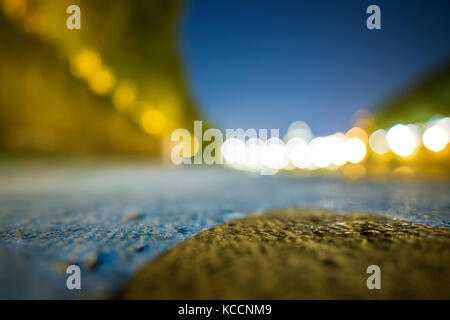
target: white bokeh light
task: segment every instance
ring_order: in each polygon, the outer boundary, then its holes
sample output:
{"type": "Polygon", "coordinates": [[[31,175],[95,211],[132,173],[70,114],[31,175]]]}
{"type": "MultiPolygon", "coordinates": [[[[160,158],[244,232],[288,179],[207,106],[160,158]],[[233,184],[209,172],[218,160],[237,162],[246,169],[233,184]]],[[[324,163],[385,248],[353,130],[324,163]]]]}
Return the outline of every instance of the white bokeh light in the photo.
{"type": "Polygon", "coordinates": [[[406,125],[413,135],[415,140],[415,144],[416,148],[421,145],[422,142],[423,128],[422,129],[423,124],[408,124],[406,125]]]}
{"type": "Polygon", "coordinates": [[[367,151],[367,149],[365,143],[358,138],[352,138],[345,142],[345,152],[348,161],[355,164],[361,161],[365,158],[367,151]]]}
{"type": "Polygon", "coordinates": [[[396,154],[405,157],[409,155],[414,151],[417,146],[416,142],[416,138],[414,134],[411,129],[406,126],[402,124],[398,124],[389,129],[386,137],[389,145],[392,151],[396,154]]]}
{"type": "Polygon", "coordinates": [[[267,167],[273,169],[281,169],[285,167],[289,164],[289,158],[287,152],[286,146],[283,141],[277,138],[268,139],[262,148],[262,155],[261,162],[267,167]]]}
{"type": "Polygon", "coordinates": [[[309,146],[303,139],[299,138],[292,138],[287,144],[287,148],[290,160],[293,165],[298,168],[305,169],[311,166],[312,163],[310,157],[310,153],[311,151],[309,146]]]}
{"type": "Polygon", "coordinates": [[[227,163],[232,164],[238,164],[243,162],[245,158],[245,145],[241,140],[234,138],[230,138],[225,141],[222,145],[222,153],[224,158],[227,163]]]}
{"type": "Polygon", "coordinates": [[[324,168],[328,167],[331,163],[331,160],[329,154],[329,145],[326,138],[322,137],[318,137],[314,139],[313,139],[310,144],[311,152],[311,160],[314,165],[319,168],[324,168]]]}
{"type": "Polygon", "coordinates": [[[378,154],[382,155],[386,153],[390,150],[386,137],[387,132],[388,131],[381,129],[375,131],[370,135],[369,140],[369,145],[372,151],[378,154]]]}
{"type": "Polygon", "coordinates": [[[294,121],[289,127],[286,135],[284,139],[286,140],[290,140],[293,138],[300,138],[306,142],[309,142],[312,138],[312,133],[310,127],[305,122],[301,121],[294,121]]]}
{"type": "Polygon", "coordinates": [[[327,143],[329,151],[328,150],[329,154],[331,163],[337,166],[341,166],[345,164],[347,161],[347,156],[345,150],[345,145],[346,141],[342,138],[336,135],[332,135],[334,136],[327,137],[327,143]]]}
{"type": "Polygon", "coordinates": [[[448,137],[447,133],[445,129],[438,125],[434,125],[426,130],[423,136],[423,143],[426,148],[432,151],[437,152],[438,152],[444,149],[447,145],[448,141],[448,137]]]}
{"type": "Polygon", "coordinates": [[[262,153],[262,149],[264,145],[264,141],[260,139],[256,138],[252,138],[247,141],[246,145],[245,158],[244,163],[247,168],[252,169],[254,170],[259,169],[263,166],[261,161],[262,153]]]}

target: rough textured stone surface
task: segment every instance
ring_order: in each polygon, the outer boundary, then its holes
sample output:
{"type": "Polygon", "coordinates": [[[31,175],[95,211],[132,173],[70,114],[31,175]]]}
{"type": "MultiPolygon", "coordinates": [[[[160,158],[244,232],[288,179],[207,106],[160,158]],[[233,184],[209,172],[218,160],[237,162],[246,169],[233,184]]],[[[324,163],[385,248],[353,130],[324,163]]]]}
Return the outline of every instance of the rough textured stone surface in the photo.
{"type": "Polygon", "coordinates": [[[119,297],[136,299],[288,299],[345,298],[392,299],[429,298],[450,299],[450,229],[433,228],[406,221],[382,216],[359,213],[339,214],[322,210],[295,210],[291,209],[272,212],[231,221],[207,230],[180,244],[137,272],[124,288],[119,297]],[[381,290],[367,290],[366,281],[369,276],[366,272],[367,266],[376,264],[381,268],[381,290]]]}
{"type": "Polygon", "coordinates": [[[431,226],[450,227],[450,183],[446,181],[394,181],[375,183],[368,181],[355,181],[318,177],[299,177],[283,174],[272,176],[251,175],[218,167],[202,166],[167,167],[126,161],[110,162],[56,161],[52,162],[30,163],[0,163],[0,275],[1,279],[0,298],[50,298],[71,299],[93,297],[105,298],[122,286],[129,276],[145,263],[154,259],[177,244],[212,226],[257,212],[290,207],[315,207],[345,212],[354,211],[378,213],[383,215],[402,218],[431,226]],[[79,264],[82,270],[82,291],[67,290],[65,268],[70,264],[79,264]]]}

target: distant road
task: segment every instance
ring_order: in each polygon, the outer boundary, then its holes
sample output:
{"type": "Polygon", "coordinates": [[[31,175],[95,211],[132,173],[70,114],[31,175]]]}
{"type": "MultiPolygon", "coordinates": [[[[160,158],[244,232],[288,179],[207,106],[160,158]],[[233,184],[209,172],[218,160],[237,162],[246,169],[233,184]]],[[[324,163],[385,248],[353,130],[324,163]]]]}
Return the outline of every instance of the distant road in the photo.
{"type": "Polygon", "coordinates": [[[302,178],[286,175],[266,176],[252,175],[220,168],[202,167],[167,168],[162,166],[138,164],[78,165],[57,163],[53,165],[2,165],[0,169],[0,284],[0,298],[56,298],[107,297],[123,283],[138,267],[182,241],[201,231],[228,220],[276,208],[295,207],[316,207],[344,211],[360,211],[378,213],[438,227],[450,228],[450,182],[393,181],[388,183],[374,183],[366,181],[349,182],[344,180],[316,177],[302,178]],[[82,267],[82,291],[66,290],[66,265],[75,263],[82,267]]]}

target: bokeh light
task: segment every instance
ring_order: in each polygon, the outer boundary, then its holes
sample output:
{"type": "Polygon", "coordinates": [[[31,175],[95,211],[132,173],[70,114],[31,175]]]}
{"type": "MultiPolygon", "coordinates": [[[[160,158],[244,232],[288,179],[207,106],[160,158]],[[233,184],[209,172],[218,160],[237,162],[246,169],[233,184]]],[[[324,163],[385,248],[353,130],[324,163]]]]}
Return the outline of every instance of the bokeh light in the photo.
{"type": "Polygon", "coordinates": [[[194,136],[194,135],[191,134],[184,136],[182,142],[182,147],[179,151],[179,155],[184,158],[190,158],[196,155],[200,148],[199,140],[194,136]]]}
{"type": "Polygon", "coordinates": [[[133,107],[136,102],[137,94],[137,87],[132,81],[128,80],[123,80],[116,88],[113,95],[113,102],[116,109],[120,111],[124,111],[133,107]]]}
{"type": "Polygon", "coordinates": [[[262,155],[261,162],[269,168],[274,169],[281,169],[285,167],[289,164],[289,160],[287,152],[286,147],[283,141],[277,138],[270,138],[264,145],[262,149],[262,155]]]}
{"type": "Polygon", "coordinates": [[[437,120],[435,124],[440,126],[441,127],[447,132],[447,135],[449,138],[450,141],[450,118],[448,117],[444,117],[446,118],[442,118],[438,120],[437,120]]]}
{"type": "Polygon", "coordinates": [[[367,170],[366,169],[363,165],[359,164],[350,164],[344,167],[342,172],[344,176],[352,180],[356,180],[361,178],[366,175],[367,170]]]}
{"type": "Polygon", "coordinates": [[[311,150],[310,146],[306,144],[301,144],[303,145],[298,145],[292,148],[290,154],[290,159],[293,165],[297,167],[298,168],[305,169],[309,168],[312,164],[311,157],[311,150]]]}
{"type": "Polygon", "coordinates": [[[329,154],[329,144],[327,143],[327,139],[323,137],[318,137],[314,139],[313,139],[310,144],[311,150],[311,160],[314,165],[319,168],[324,168],[328,167],[331,163],[331,160],[329,154]]]}
{"type": "Polygon", "coordinates": [[[243,162],[245,158],[245,154],[246,148],[244,142],[236,138],[230,138],[225,141],[222,145],[222,154],[225,160],[228,164],[238,164],[243,163],[243,162]]]}
{"type": "Polygon", "coordinates": [[[372,151],[380,155],[387,153],[390,149],[386,138],[387,132],[388,131],[381,129],[375,131],[370,135],[369,140],[369,145],[372,151]]]}
{"type": "Polygon", "coordinates": [[[3,10],[4,12],[9,18],[14,19],[19,19],[24,17],[26,13],[27,9],[27,1],[25,0],[3,0],[2,3],[3,10]]]}
{"type": "Polygon", "coordinates": [[[391,149],[395,154],[405,157],[413,153],[416,147],[416,140],[415,136],[408,127],[402,124],[398,124],[389,129],[386,137],[389,145],[391,149]]]}
{"type": "Polygon", "coordinates": [[[46,29],[47,24],[45,19],[43,15],[40,11],[36,10],[35,10],[31,12],[25,17],[25,27],[26,31],[32,34],[37,34],[39,35],[44,33],[46,29]]]}
{"type": "Polygon", "coordinates": [[[432,151],[437,152],[438,152],[444,149],[447,145],[448,141],[448,137],[447,133],[445,129],[438,125],[434,125],[426,130],[423,135],[423,143],[426,148],[432,151]]]}
{"type": "Polygon", "coordinates": [[[392,176],[396,177],[405,178],[413,177],[415,174],[414,170],[411,168],[407,166],[401,166],[396,168],[395,168],[392,173],[392,176]]]}
{"type": "Polygon", "coordinates": [[[344,135],[334,134],[336,135],[331,136],[327,138],[327,142],[328,144],[331,163],[337,166],[341,166],[345,164],[348,160],[348,155],[346,152],[346,139],[344,135]]]}
{"type": "Polygon", "coordinates": [[[289,127],[286,135],[285,136],[285,141],[289,140],[293,138],[300,138],[304,140],[305,142],[309,142],[312,138],[312,133],[310,128],[309,125],[302,121],[294,121],[289,127]]]}
{"type": "Polygon", "coordinates": [[[89,74],[88,80],[88,84],[91,90],[96,93],[100,95],[103,95],[109,93],[112,89],[116,81],[114,76],[108,69],[104,68],[101,68],[103,69],[98,70],[90,75],[89,74]]]}
{"type": "Polygon", "coordinates": [[[261,161],[262,152],[262,148],[265,142],[260,139],[256,138],[252,138],[247,141],[245,148],[245,156],[244,163],[246,167],[253,170],[257,170],[261,168],[263,165],[261,161]]]}
{"type": "Polygon", "coordinates": [[[84,48],[77,54],[72,58],[71,62],[71,66],[73,74],[78,77],[84,78],[88,78],[92,74],[100,69],[102,64],[101,58],[98,52],[92,49],[84,48]]]}
{"type": "Polygon", "coordinates": [[[419,123],[412,123],[406,125],[414,137],[415,143],[416,148],[420,146],[422,142],[423,129],[423,125],[419,123]]]}
{"type": "Polygon", "coordinates": [[[355,164],[361,161],[365,158],[367,151],[367,149],[365,143],[358,138],[354,137],[345,142],[345,152],[347,156],[347,160],[350,162],[355,164]]]}
{"type": "Polygon", "coordinates": [[[290,171],[296,169],[309,170],[326,169],[326,171],[340,173],[351,179],[358,179],[369,172],[371,177],[375,175],[385,176],[395,171],[396,175],[404,171],[404,167],[396,171],[389,164],[395,154],[405,157],[413,153],[423,141],[425,147],[436,152],[444,149],[449,141],[449,135],[444,126],[450,131],[450,118],[439,118],[428,123],[428,129],[424,131],[425,125],[421,123],[405,124],[397,124],[388,130],[380,129],[373,131],[369,138],[365,130],[358,127],[353,127],[346,133],[338,132],[328,136],[316,137],[308,142],[303,138],[313,137],[309,128],[304,122],[297,121],[292,124],[283,140],[272,138],[266,142],[257,138],[252,138],[246,143],[237,139],[229,139],[223,145],[226,162],[236,169],[240,170],[257,171],[272,170],[277,171],[281,169],[290,171]],[[360,164],[368,155],[368,147],[374,152],[369,155],[373,158],[366,164],[360,164]],[[394,153],[389,153],[390,149],[394,153]],[[342,166],[342,170],[337,170],[342,166]],[[367,170],[366,165],[370,166],[367,170]]]}
{"type": "Polygon", "coordinates": [[[166,120],[164,115],[160,111],[153,109],[145,112],[142,118],[142,126],[146,132],[150,133],[151,134],[157,134],[161,132],[164,128],[166,124],[166,120]]]}
{"type": "Polygon", "coordinates": [[[367,134],[362,128],[358,127],[354,127],[347,131],[346,135],[348,139],[354,138],[358,138],[360,140],[364,143],[367,144],[368,140],[368,136],[367,134]]]}
{"type": "Polygon", "coordinates": [[[295,167],[305,169],[309,167],[312,163],[310,159],[310,148],[306,141],[301,138],[295,137],[289,140],[286,146],[287,151],[291,162],[295,167]]]}

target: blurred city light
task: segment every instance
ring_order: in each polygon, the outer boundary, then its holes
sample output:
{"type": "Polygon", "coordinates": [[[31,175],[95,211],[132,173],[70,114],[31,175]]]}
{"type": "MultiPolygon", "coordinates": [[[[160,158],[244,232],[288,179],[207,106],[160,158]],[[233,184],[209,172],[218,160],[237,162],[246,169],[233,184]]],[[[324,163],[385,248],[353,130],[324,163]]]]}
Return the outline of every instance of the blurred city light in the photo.
{"type": "Polygon", "coordinates": [[[93,73],[100,69],[102,64],[100,54],[96,51],[88,48],[84,48],[77,54],[72,57],[71,62],[72,71],[74,75],[83,78],[87,78],[93,73]]]}
{"type": "Polygon", "coordinates": [[[405,157],[411,154],[415,150],[416,146],[416,139],[412,131],[406,126],[402,124],[398,124],[389,129],[387,136],[387,140],[390,147],[393,152],[398,155],[405,157]]]}
{"type": "Polygon", "coordinates": [[[151,134],[157,134],[161,132],[164,128],[166,123],[166,120],[164,116],[160,111],[152,109],[145,112],[142,118],[142,125],[145,131],[151,134]]]}
{"type": "Polygon", "coordinates": [[[100,95],[103,95],[109,93],[112,89],[116,81],[114,76],[108,69],[104,68],[101,69],[96,71],[90,75],[89,74],[88,80],[88,84],[92,91],[100,95]]]}
{"type": "Polygon", "coordinates": [[[445,129],[438,125],[434,125],[426,130],[423,135],[423,143],[425,147],[432,151],[437,152],[443,150],[446,146],[448,142],[448,138],[447,133],[445,129]]]}
{"type": "Polygon", "coordinates": [[[311,167],[312,163],[310,154],[311,154],[310,146],[306,144],[301,144],[303,145],[298,145],[294,147],[291,151],[290,156],[291,161],[297,168],[306,169],[310,167],[311,167]]]}
{"type": "Polygon", "coordinates": [[[397,168],[396,167],[394,171],[393,169],[392,175],[395,177],[400,177],[405,178],[414,176],[415,173],[413,169],[407,166],[401,166],[397,168]]]}
{"type": "Polygon", "coordinates": [[[261,158],[262,148],[265,142],[260,139],[256,138],[252,138],[247,141],[245,148],[245,160],[244,162],[245,166],[251,170],[257,170],[261,169],[263,165],[261,161],[261,158]]]}
{"type": "Polygon", "coordinates": [[[329,147],[329,152],[332,165],[333,164],[337,166],[341,166],[345,164],[349,159],[346,150],[347,142],[348,142],[345,136],[346,135],[342,135],[336,134],[327,138],[329,147]]]}
{"type": "Polygon", "coordinates": [[[230,138],[225,141],[222,145],[222,154],[225,160],[228,164],[242,164],[245,158],[245,152],[246,150],[244,142],[236,138],[230,138]]]}
{"type": "Polygon", "coordinates": [[[26,13],[27,8],[27,4],[26,0],[3,0],[3,9],[5,13],[9,18],[14,19],[19,19],[24,17],[26,13]]]}
{"type": "Polygon", "coordinates": [[[367,143],[368,141],[368,136],[367,134],[362,128],[358,127],[352,127],[346,134],[347,138],[357,138],[363,142],[363,143],[367,143]]]}
{"type": "Polygon", "coordinates": [[[313,139],[310,143],[311,151],[311,157],[312,163],[316,166],[320,168],[324,168],[328,167],[331,163],[331,159],[329,151],[329,146],[330,146],[329,142],[326,138],[322,137],[318,137],[313,139]]]}
{"type": "MultiPolygon", "coordinates": [[[[353,127],[345,134],[340,132],[324,137],[314,137],[307,124],[301,121],[293,122],[283,140],[272,138],[266,141],[256,138],[252,138],[245,142],[235,138],[226,140],[222,146],[222,152],[227,164],[231,164],[234,169],[253,171],[265,168],[278,170],[282,169],[290,171],[295,169],[308,170],[326,169],[330,172],[336,171],[340,167],[343,175],[350,179],[358,179],[368,174],[367,166],[361,164],[368,156],[368,146],[375,156],[374,160],[379,164],[371,162],[370,166],[373,173],[379,175],[384,175],[390,172],[387,164],[392,158],[392,153],[404,157],[411,155],[423,143],[425,147],[432,151],[437,152],[445,149],[449,141],[450,118],[440,118],[429,123],[428,128],[424,131],[425,125],[420,123],[395,125],[388,130],[380,129],[374,130],[369,137],[365,130],[359,127],[353,127]],[[305,140],[312,138],[309,142],[305,140]]],[[[414,175],[414,169],[406,166],[401,166],[393,169],[392,174],[396,176],[405,177],[414,175]]]]}
{"type": "Polygon", "coordinates": [[[348,161],[355,164],[362,161],[365,157],[367,152],[365,143],[358,138],[355,137],[348,140],[345,144],[345,152],[347,156],[348,161]]]}
{"type": "Polygon", "coordinates": [[[415,142],[415,148],[419,147],[422,143],[422,135],[424,130],[423,129],[424,126],[422,124],[418,123],[410,123],[412,124],[407,124],[406,126],[410,131],[414,138],[415,142]]]}
{"type": "Polygon", "coordinates": [[[371,134],[369,138],[369,145],[372,151],[378,154],[382,155],[386,153],[390,150],[386,137],[387,133],[387,131],[382,129],[378,129],[371,134]]]}
{"type": "Polygon", "coordinates": [[[343,175],[348,178],[352,180],[356,180],[361,178],[366,175],[367,170],[366,169],[363,165],[359,164],[350,164],[344,168],[343,171],[343,175]]]}
{"type": "Polygon", "coordinates": [[[120,83],[119,83],[113,94],[113,102],[116,109],[120,111],[124,111],[133,107],[136,102],[137,90],[136,85],[132,81],[128,80],[124,80],[120,83]]]}
{"type": "Polygon", "coordinates": [[[262,149],[262,155],[261,162],[267,167],[273,169],[281,169],[285,167],[289,164],[289,160],[287,152],[286,147],[283,141],[277,138],[270,138],[264,145],[262,149]]]}
{"type": "Polygon", "coordinates": [[[310,128],[308,124],[302,121],[294,121],[289,127],[287,133],[285,137],[285,141],[289,140],[295,137],[300,138],[307,142],[311,140],[313,136],[310,128]]]}

